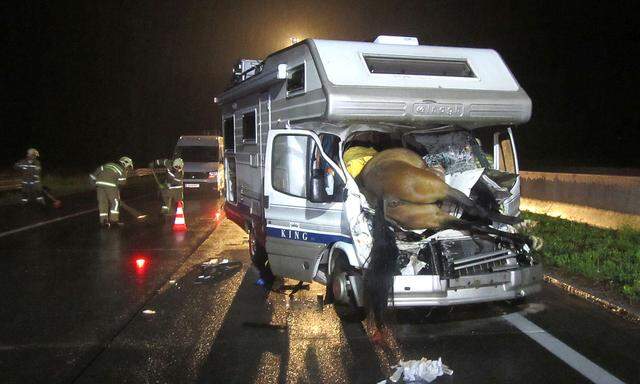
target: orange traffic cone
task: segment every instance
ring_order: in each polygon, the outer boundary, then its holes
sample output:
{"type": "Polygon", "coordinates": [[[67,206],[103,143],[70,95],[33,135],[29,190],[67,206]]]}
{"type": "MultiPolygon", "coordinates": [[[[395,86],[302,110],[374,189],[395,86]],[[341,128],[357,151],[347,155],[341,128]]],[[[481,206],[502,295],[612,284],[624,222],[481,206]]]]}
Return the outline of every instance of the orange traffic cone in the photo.
{"type": "Polygon", "coordinates": [[[180,200],[177,205],[176,214],[174,223],[173,227],[173,231],[186,231],[187,229],[183,208],[183,202],[180,200]]]}

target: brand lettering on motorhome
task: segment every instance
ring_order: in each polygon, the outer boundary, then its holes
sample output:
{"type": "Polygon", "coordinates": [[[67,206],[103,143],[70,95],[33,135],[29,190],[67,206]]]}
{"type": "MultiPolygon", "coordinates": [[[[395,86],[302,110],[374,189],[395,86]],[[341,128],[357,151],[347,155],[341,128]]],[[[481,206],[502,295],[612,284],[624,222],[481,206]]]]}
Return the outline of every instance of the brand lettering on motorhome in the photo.
{"type": "Polygon", "coordinates": [[[308,234],[307,232],[303,232],[292,230],[281,229],[281,238],[306,241],[308,240],[308,234]]]}
{"type": "Polygon", "coordinates": [[[414,106],[414,113],[416,114],[432,116],[463,116],[463,108],[462,104],[456,104],[434,103],[415,103],[414,106]]]}

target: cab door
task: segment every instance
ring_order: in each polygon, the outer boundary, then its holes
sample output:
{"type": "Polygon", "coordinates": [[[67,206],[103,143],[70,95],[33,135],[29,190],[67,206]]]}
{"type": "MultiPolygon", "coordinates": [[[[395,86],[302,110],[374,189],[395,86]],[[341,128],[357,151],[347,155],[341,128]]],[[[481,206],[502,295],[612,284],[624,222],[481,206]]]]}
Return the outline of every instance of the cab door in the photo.
{"type": "Polygon", "coordinates": [[[265,162],[264,191],[265,195],[266,247],[271,268],[275,275],[306,281],[312,280],[323,252],[332,242],[349,240],[341,227],[345,178],[339,167],[324,152],[319,138],[314,132],[299,130],[269,130],[265,162]]]}

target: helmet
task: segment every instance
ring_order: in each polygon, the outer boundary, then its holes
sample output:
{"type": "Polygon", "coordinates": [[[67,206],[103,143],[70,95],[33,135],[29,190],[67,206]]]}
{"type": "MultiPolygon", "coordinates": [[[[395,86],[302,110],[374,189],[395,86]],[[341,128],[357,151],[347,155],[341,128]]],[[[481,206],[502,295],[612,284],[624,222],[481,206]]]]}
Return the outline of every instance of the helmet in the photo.
{"type": "Polygon", "coordinates": [[[179,170],[182,170],[184,166],[184,163],[182,159],[181,158],[177,158],[173,160],[173,167],[179,170]]]}
{"type": "Polygon", "coordinates": [[[29,148],[27,151],[27,156],[35,158],[39,157],[39,151],[37,149],[33,148],[29,148]]]}
{"type": "Polygon", "coordinates": [[[124,156],[119,159],[119,162],[125,169],[130,168],[132,169],[133,167],[133,163],[132,159],[126,156],[124,156]]]}

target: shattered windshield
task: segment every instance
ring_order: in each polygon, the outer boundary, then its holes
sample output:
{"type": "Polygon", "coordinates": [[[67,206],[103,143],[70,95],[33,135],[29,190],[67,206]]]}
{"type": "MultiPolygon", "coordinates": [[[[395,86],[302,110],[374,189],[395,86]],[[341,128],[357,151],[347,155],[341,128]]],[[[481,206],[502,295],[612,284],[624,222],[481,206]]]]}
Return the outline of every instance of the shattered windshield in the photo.
{"type": "Polygon", "coordinates": [[[412,139],[417,146],[421,147],[424,160],[429,167],[436,168],[442,168],[445,174],[453,174],[479,168],[483,168],[492,169],[493,158],[483,148],[480,144],[481,140],[477,138],[469,132],[464,130],[436,133],[423,133],[412,135],[412,139]]]}

